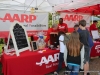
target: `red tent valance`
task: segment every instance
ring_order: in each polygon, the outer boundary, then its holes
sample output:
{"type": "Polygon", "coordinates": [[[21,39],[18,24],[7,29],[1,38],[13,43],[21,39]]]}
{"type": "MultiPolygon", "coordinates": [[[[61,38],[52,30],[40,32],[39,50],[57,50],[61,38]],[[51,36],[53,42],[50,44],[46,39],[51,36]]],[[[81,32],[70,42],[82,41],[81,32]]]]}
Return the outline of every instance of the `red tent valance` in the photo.
{"type": "Polygon", "coordinates": [[[76,9],[67,10],[59,11],[57,12],[70,12],[83,13],[90,13],[92,15],[100,15],[100,4],[96,4],[98,5],[87,6],[89,7],[84,7],[76,9]]]}

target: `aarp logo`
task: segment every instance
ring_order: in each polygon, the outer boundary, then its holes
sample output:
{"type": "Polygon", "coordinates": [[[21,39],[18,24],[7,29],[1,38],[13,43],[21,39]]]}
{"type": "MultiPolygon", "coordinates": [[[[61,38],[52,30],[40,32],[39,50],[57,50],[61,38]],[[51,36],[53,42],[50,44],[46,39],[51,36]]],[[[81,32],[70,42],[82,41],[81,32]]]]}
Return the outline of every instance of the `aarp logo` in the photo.
{"type": "Polygon", "coordinates": [[[97,53],[100,53],[100,45],[96,45],[95,48],[96,51],[97,49],[97,53]]]}

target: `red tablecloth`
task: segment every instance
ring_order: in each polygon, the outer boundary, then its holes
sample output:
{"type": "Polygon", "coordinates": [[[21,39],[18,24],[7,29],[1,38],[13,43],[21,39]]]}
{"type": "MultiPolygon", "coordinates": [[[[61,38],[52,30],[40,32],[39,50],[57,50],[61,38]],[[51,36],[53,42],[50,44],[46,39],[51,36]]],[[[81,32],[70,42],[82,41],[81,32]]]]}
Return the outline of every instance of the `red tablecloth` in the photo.
{"type": "Polygon", "coordinates": [[[18,58],[16,55],[12,56],[6,55],[4,54],[2,57],[2,65],[3,63],[2,71],[4,74],[5,75],[44,75],[51,72],[56,70],[58,65],[58,60],[59,50],[48,50],[43,53],[33,52],[31,52],[27,51],[22,53],[21,54],[18,58]],[[42,62],[42,65],[37,64],[40,62],[42,62]]]}
{"type": "Polygon", "coordinates": [[[93,47],[92,47],[90,56],[92,57],[99,56],[100,56],[100,42],[95,42],[93,47]]]}

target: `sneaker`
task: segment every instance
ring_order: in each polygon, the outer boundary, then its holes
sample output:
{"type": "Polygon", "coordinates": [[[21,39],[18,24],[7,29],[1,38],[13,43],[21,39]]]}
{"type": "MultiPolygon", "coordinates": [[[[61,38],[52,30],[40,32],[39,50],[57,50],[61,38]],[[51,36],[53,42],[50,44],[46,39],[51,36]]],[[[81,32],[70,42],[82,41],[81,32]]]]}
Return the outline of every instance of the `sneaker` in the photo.
{"type": "Polygon", "coordinates": [[[85,71],[83,69],[79,69],[79,71],[85,71]]]}
{"type": "Polygon", "coordinates": [[[66,71],[64,71],[64,75],[68,75],[68,72],[66,71]]]}
{"type": "Polygon", "coordinates": [[[87,73],[87,75],[90,75],[90,73],[87,73]]]}
{"type": "Polygon", "coordinates": [[[54,72],[54,75],[58,75],[58,73],[56,72],[54,72]]]}

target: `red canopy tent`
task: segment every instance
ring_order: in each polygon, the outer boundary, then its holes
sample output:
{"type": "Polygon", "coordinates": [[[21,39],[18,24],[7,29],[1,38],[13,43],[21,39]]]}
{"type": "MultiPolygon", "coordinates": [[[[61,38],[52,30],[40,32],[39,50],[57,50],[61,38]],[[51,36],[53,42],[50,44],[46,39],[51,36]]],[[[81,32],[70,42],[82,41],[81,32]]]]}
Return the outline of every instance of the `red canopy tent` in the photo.
{"type": "MultiPolygon", "coordinates": [[[[100,4],[96,4],[98,5],[86,6],[88,7],[83,7],[76,9],[65,10],[57,11],[60,12],[68,12],[71,13],[69,12],[82,13],[88,13],[92,15],[96,15],[94,16],[99,15],[100,15],[100,4]]],[[[69,32],[72,32],[73,30],[73,28],[69,28],[69,32]]]]}
{"type": "Polygon", "coordinates": [[[83,13],[90,13],[92,15],[99,15],[100,13],[100,4],[96,4],[98,5],[95,5],[84,7],[76,9],[65,10],[57,11],[60,12],[70,12],[83,13]]]}

